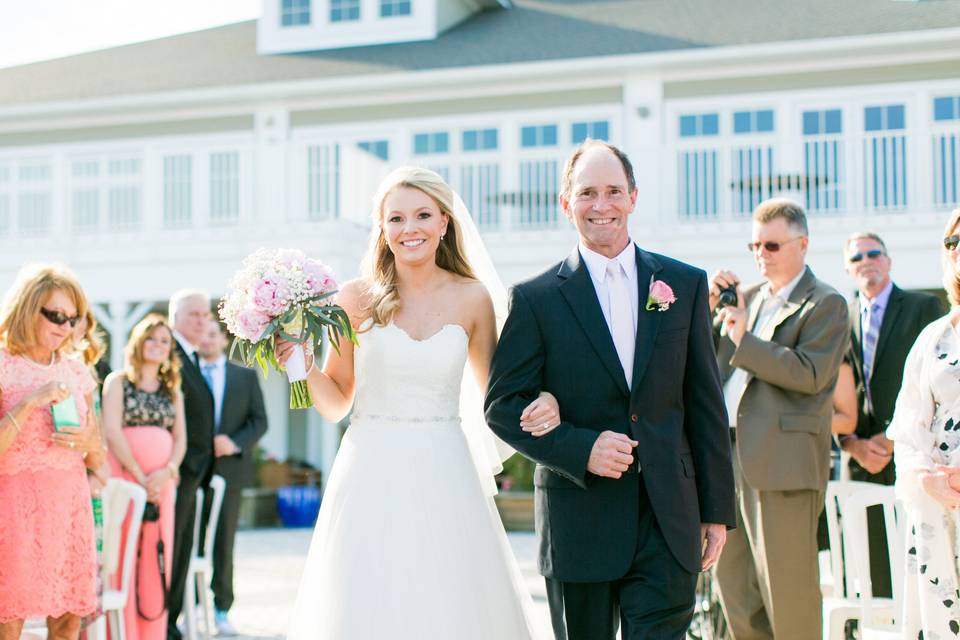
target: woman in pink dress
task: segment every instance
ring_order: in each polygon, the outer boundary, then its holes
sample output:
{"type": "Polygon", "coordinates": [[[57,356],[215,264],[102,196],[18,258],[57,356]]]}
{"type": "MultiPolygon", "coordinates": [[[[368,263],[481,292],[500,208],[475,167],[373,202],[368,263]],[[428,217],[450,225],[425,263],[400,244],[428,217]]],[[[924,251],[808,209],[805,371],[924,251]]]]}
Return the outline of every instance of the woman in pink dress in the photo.
{"type": "Polygon", "coordinates": [[[99,467],[105,456],[92,411],[93,378],[83,363],[66,355],[72,350],[72,327],[86,314],[89,303],[73,275],[59,267],[43,266],[22,271],[0,310],[0,504],[4,510],[0,522],[0,640],[17,640],[26,618],[45,616],[50,640],[73,640],[78,636],[81,617],[93,612],[96,604],[95,581],[96,566],[93,517],[85,469],[99,467]],[[55,430],[51,413],[51,405],[73,398],[81,427],[55,430]]]}
{"type": "Polygon", "coordinates": [[[109,374],[103,386],[102,421],[108,443],[110,464],[114,475],[142,485],[149,496],[141,531],[137,562],[124,615],[124,623],[127,640],[165,640],[167,627],[167,613],[163,596],[170,583],[169,568],[162,577],[159,568],[159,554],[163,554],[165,567],[171,567],[173,547],[174,499],[178,470],[186,449],[186,435],[183,402],[180,387],[179,363],[172,351],[173,335],[165,317],[158,314],[149,314],[134,327],[126,347],[124,370],[109,374]]]}

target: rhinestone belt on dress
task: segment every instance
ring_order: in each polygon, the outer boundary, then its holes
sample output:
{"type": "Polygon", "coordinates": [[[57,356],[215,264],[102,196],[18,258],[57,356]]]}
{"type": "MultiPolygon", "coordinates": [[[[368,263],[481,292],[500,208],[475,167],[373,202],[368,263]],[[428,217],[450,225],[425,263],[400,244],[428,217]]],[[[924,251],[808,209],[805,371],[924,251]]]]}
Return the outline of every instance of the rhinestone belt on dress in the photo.
{"type": "Polygon", "coordinates": [[[439,416],[421,417],[408,417],[387,415],[375,414],[354,414],[350,420],[380,420],[392,422],[423,423],[459,422],[460,416],[444,417],[439,416]]]}

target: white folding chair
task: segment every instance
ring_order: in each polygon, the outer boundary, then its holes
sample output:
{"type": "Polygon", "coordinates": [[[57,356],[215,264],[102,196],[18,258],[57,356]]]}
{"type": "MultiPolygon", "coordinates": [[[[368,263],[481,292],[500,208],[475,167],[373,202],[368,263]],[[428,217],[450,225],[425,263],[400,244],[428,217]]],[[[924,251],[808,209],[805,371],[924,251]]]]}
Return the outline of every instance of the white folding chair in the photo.
{"type": "Polygon", "coordinates": [[[821,589],[824,593],[823,608],[823,637],[827,640],[844,640],[846,621],[859,619],[860,614],[860,605],[857,597],[856,578],[851,557],[850,538],[844,528],[845,522],[845,503],[850,496],[858,491],[878,486],[867,482],[841,480],[828,482],[825,503],[830,546],[829,559],[831,581],[821,581],[821,589]]]}
{"type": "Polygon", "coordinates": [[[200,535],[203,514],[204,488],[197,489],[196,515],[193,536],[193,542],[184,595],[183,610],[185,619],[187,640],[198,640],[197,610],[198,605],[202,616],[205,638],[212,636],[212,605],[209,590],[209,584],[213,571],[213,547],[226,484],[222,476],[214,475],[210,481],[209,488],[213,493],[209,515],[205,529],[206,534],[203,543],[203,552],[200,556],[200,535]]]}
{"type": "MultiPolygon", "coordinates": [[[[104,519],[103,530],[103,547],[101,577],[103,586],[102,609],[109,626],[111,640],[125,640],[125,628],[123,612],[129,597],[129,588],[136,558],[143,513],[147,497],[145,489],[139,485],[119,478],[111,478],[101,493],[104,519]],[[129,513],[130,524],[124,539],[122,526],[129,513]],[[120,574],[120,588],[113,587],[118,570],[120,574]],[[120,554],[121,546],[125,550],[121,559],[120,554]]],[[[103,625],[99,623],[95,638],[105,638],[103,625]]]]}
{"type": "Polygon", "coordinates": [[[860,594],[860,637],[864,640],[871,638],[900,638],[901,618],[904,585],[905,531],[904,512],[897,506],[893,487],[874,485],[870,488],[856,492],[847,499],[845,509],[848,536],[851,540],[852,563],[855,567],[860,594]],[[867,509],[874,506],[882,507],[888,544],[887,555],[891,570],[892,588],[892,598],[877,598],[873,596],[869,549],[869,537],[867,523],[867,509]]]}

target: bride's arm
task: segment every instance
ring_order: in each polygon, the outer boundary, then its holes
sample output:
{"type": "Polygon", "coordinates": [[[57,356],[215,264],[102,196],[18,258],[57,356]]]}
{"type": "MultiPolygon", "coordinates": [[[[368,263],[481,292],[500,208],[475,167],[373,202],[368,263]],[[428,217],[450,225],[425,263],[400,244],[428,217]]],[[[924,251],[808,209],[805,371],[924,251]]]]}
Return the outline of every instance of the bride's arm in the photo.
{"type": "MultiPolygon", "coordinates": [[[[347,415],[353,403],[355,387],[354,366],[354,345],[350,340],[341,336],[339,340],[339,353],[333,348],[328,350],[327,358],[322,368],[311,366],[308,372],[307,381],[314,408],[327,420],[337,422],[347,415]]],[[[364,288],[361,280],[354,280],[345,284],[337,295],[337,304],[345,310],[356,330],[356,322],[360,314],[362,294],[364,288]]],[[[283,364],[289,356],[294,344],[278,339],[276,352],[278,360],[283,364]]]]}
{"type": "MultiPolygon", "coordinates": [[[[497,343],[495,314],[491,298],[484,287],[477,295],[477,313],[470,333],[469,362],[482,395],[486,393],[486,389],[491,361],[497,343]]],[[[521,417],[520,425],[523,430],[537,437],[545,435],[561,423],[558,402],[554,395],[542,390],[538,397],[526,407],[521,417]]]]}

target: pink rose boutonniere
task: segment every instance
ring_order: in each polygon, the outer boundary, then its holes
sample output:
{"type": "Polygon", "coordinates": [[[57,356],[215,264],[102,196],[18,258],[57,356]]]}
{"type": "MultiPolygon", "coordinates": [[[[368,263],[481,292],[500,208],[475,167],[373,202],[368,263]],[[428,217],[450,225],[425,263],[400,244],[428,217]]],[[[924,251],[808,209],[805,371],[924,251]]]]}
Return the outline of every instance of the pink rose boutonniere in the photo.
{"type": "Polygon", "coordinates": [[[663,281],[655,280],[651,276],[651,280],[646,307],[647,312],[655,310],[662,312],[667,311],[672,304],[677,300],[672,288],[663,281]]]}

